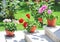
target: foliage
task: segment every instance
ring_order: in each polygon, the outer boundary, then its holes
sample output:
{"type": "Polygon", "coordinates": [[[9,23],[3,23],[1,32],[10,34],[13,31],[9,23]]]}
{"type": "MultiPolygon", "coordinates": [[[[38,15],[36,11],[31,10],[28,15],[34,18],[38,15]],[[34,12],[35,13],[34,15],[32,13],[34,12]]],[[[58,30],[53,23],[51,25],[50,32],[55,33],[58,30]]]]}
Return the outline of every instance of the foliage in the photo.
{"type": "Polygon", "coordinates": [[[55,18],[59,19],[58,18],[58,16],[53,15],[49,15],[45,18],[52,20],[55,18]]]}
{"type": "Polygon", "coordinates": [[[9,23],[5,23],[5,30],[12,31],[13,31],[17,30],[16,25],[12,22],[7,22],[9,23]]]}
{"type": "MultiPolygon", "coordinates": [[[[37,4],[38,3],[35,3],[31,4],[30,7],[31,14],[34,18],[36,21],[37,23],[38,21],[39,23],[38,18],[43,18],[40,20],[44,21],[42,19],[46,18],[49,19],[47,18],[52,19],[58,16],[55,16],[52,14],[51,5],[49,2],[47,3],[44,1],[41,2],[37,4]]],[[[40,22],[42,28],[43,25],[43,22],[40,22]]]]}
{"type": "Polygon", "coordinates": [[[40,7],[44,4],[46,3],[44,2],[37,3],[33,2],[32,3],[31,2],[29,6],[30,6],[29,10],[30,9],[31,14],[34,18],[36,22],[37,22],[39,27],[41,27],[42,27],[42,23],[38,22],[38,19],[39,17],[43,18],[42,15],[44,14],[39,14],[38,11],[40,7]],[[40,25],[41,25],[41,26],[40,26],[40,25]]]}
{"type": "Polygon", "coordinates": [[[30,6],[31,15],[37,20],[38,17],[40,17],[40,13],[39,15],[38,10],[44,3],[41,2],[38,4],[34,2],[32,2],[32,4],[31,2],[29,6],[30,6]]]}
{"type": "Polygon", "coordinates": [[[18,9],[20,7],[16,4],[20,3],[16,1],[6,1],[7,5],[6,3],[6,12],[7,16],[6,14],[7,17],[6,18],[14,19],[15,18],[14,15],[18,9]]]}
{"type": "Polygon", "coordinates": [[[29,5],[28,7],[29,2],[23,2],[25,1],[21,2],[18,4],[20,6],[20,10],[21,9],[29,10],[29,5]]]}
{"type": "Polygon", "coordinates": [[[3,6],[2,0],[0,0],[0,21],[2,21],[5,17],[5,12],[3,6]]]}
{"type": "Polygon", "coordinates": [[[22,23],[23,26],[29,33],[30,31],[32,27],[32,26],[36,26],[36,22],[32,21],[30,21],[30,14],[26,14],[27,19],[28,18],[26,22],[23,18],[21,18],[19,19],[19,23],[22,23]]]}
{"type": "Polygon", "coordinates": [[[19,2],[15,0],[14,1],[10,0],[6,0],[5,3],[6,1],[5,6],[2,0],[0,0],[0,16],[1,20],[5,19],[6,18],[14,19],[15,18],[14,15],[19,8],[19,6],[17,5],[19,2]],[[3,5],[4,5],[4,6],[3,7],[3,5]]]}

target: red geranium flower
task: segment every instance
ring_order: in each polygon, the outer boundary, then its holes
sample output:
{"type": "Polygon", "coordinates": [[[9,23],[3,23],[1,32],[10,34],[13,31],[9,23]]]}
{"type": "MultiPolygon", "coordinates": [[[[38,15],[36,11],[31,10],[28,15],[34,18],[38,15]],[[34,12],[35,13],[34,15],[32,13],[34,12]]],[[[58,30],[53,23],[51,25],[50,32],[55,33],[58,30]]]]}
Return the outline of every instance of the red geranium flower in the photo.
{"type": "Polygon", "coordinates": [[[27,18],[30,19],[30,14],[26,14],[27,18]]]}
{"type": "Polygon", "coordinates": [[[20,18],[19,21],[19,23],[23,23],[24,19],[22,18],[20,18]]]}
{"type": "Polygon", "coordinates": [[[42,18],[38,18],[38,21],[41,22],[43,21],[42,18]]]}
{"type": "Polygon", "coordinates": [[[27,22],[24,22],[23,25],[25,28],[29,25],[28,24],[27,22]]]}

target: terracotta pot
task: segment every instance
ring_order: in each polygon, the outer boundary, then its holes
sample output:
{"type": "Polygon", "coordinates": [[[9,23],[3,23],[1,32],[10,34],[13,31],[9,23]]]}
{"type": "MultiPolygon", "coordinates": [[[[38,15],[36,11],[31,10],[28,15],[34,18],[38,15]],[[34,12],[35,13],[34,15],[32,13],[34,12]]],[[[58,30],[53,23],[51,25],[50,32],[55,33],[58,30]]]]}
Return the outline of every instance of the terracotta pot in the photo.
{"type": "Polygon", "coordinates": [[[31,33],[34,33],[36,29],[36,26],[32,26],[32,28],[30,30],[31,33]]]}
{"type": "Polygon", "coordinates": [[[44,20],[42,18],[38,18],[38,21],[41,22],[44,20]]]}
{"type": "Polygon", "coordinates": [[[6,30],[6,35],[11,36],[15,35],[14,34],[14,31],[10,31],[6,30]]]}
{"type": "Polygon", "coordinates": [[[47,22],[48,26],[53,27],[57,26],[56,25],[56,18],[55,18],[52,20],[47,19],[47,22]]]}

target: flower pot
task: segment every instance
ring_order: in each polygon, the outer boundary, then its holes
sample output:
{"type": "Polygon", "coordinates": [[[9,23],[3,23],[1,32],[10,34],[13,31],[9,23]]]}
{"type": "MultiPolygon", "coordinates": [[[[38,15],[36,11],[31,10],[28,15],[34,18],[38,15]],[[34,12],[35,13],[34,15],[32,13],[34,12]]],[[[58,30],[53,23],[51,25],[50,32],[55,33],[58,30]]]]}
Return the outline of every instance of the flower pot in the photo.
{"type": "Polygon", "coordinates": [[[30,30],[30,33],[34,33],[36,29],[36,26],[32,26],[30,30]]]}
{"type": "Polygon", "coordinates": [[[15,35],[14,34],[14,31],[10,31],[6,30],[6,35],[11,36],[15,35]]]}
{"type": "Polygon", "coordinates": [[[56,18],[55,18],[51,20],[47,19],[47,23],[49,27],[55,27],[56,25],[56,18]]]}

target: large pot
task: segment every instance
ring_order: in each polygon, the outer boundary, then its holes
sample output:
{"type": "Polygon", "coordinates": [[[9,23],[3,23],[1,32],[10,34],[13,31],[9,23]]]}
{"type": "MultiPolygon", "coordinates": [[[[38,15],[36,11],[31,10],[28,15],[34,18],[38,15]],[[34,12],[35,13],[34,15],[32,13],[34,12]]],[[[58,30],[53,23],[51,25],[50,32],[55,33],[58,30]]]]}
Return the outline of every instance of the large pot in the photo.
{"type": "Polygon", "coordinates": [[[10,31],[6,30],[6,35],[11,36],[15,35],[14,34],[14,31],[10,31]]]}
{"type": "Polygon", "coordinates": [[[56,18],[55,18],[51,20],[49,19],[47,19],[47,22],[48,26],[53,27],[57,26],[56,25],[56,18]]]}

